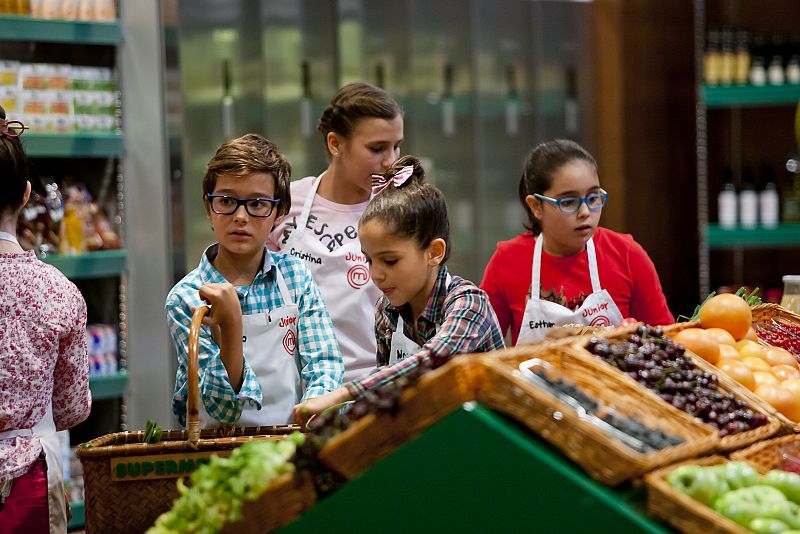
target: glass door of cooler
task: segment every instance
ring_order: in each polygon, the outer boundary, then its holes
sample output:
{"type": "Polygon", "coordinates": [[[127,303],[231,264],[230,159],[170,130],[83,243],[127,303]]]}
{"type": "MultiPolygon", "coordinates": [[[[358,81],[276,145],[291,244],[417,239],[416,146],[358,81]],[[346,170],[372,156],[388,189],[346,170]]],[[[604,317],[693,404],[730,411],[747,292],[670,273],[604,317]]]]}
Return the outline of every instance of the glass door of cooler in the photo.
{"type": "Polygon", "coordinates": [[[329,0],[260,0],[261,52],[263,71],[263,85],[260,92],[263,105],[262,126],[260,130],[284,152],[292,164],[294,179],[320,174],[328,165],[323,137],[315,128],[326,105],[338,88],[338,69],[336,27],[336,3],[329,0]]]}
{"type": "MultiPolygon", "coordinates": [[[[245,0],[214,1],[210,0],[183,0],[178,3],[178,27],[177,31],[182,107],[182,140],[181,145],[183,164],[180,205],[183,219],[185,273],[196,267],[203,250],[214,240],[202,200],[202,179],[208,162],[217,148],[224,140],[250,132],[263,131],[264,104],[262,99],[263,69],[261,54],[260,6],[257,1],[245,0]]],[[[173,209],[173,216],[182,215],[178,209],[173,209]]]]}

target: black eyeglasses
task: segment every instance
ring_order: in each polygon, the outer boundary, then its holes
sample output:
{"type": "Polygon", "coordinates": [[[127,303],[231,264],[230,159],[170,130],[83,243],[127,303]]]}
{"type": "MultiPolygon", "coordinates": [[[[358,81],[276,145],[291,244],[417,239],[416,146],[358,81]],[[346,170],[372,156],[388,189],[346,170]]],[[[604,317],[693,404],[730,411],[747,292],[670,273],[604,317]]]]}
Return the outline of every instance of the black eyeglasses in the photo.
{"type": "Polygon", "coordinates": [[[235,213],[239,208],[243,204],[247,213],[252,216],[265,218],[270,216],[274,208],[280,201],[279,199],[263,198],[240,198],[224,195],[214,194],[208,193],[207,197],[209,200],[212,211],[217,214],[230,215],[235,213]]]}
{"type": "Polygon", "coordinates": [[[587,207],[590,211],[598,211],[603,208],[607,201],[608,193],[600,188],[600,193],[591,193],[584,197],[567,197],[555,199],[536,193],[534,197],[547,202],[557,205],[559,209],[562,213],[569,214],[576,213],[580,208],[581,204],[585,203],[587,207]]]}
{"type": "Polygon", "coordinates": [[[8,121],[0,119],[0,126],[2,129],[0,132],[4,135],[15,138],[20,136],[28,128],[20,121],[8,121]]]}

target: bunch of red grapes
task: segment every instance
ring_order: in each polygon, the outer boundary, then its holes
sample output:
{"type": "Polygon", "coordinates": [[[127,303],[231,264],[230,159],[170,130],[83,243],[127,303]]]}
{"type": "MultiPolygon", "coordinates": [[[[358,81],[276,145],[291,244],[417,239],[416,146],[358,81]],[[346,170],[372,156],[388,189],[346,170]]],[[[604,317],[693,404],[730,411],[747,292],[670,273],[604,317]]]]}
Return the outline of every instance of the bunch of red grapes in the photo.
{"type": "Polygon", "coordinates": [[[735,397],[732,393],[719,390],[716,376],[697,368],[685,351],[684,347],[675,343],[663,334],[662,329],[642,325],[638,330],[622,341],[613,342],[603,338],[592,338],[586,347],[590,352],[622,371],[643,386],[655,392],[662,400],[718,429],[720,438],[765,425],[768,419],[762,414],[751,410],[744,401],[735,397]]]}
{"type": "Polygon", "coordinates": [[[772,319],[770,323],[765,325],[757,324],[755,326],[756,336],[761,340],[771,345],[785,349],[791,352],[794,356],[800,360],[800,326],[790,323],[772,319]]]}

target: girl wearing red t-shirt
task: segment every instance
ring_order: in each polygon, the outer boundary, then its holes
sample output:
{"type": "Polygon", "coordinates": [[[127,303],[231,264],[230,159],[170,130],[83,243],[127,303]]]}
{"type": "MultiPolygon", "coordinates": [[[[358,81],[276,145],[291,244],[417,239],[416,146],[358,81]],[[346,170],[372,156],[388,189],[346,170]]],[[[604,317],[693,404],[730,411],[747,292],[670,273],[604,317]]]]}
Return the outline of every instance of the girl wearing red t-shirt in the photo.
{"type": "Polygon", "coordinates": [[[519,194],[529,218],[528,231],[498,245],[486,268],[481,287],[488,294],[503,333],[510,328],[513,343],[533,342],[542,338],[551,327],[567,324],[618,325],[624,317],[632,317],[650,324],[668,324],[674,322],[665,300],[655,267],[644,249],[628,234],[621,234],[597,226],[608,195],[600,186],[596,162],[589,152],[576,143],[568,140],[555,140],[538,145],[529,153],[520,182],[519,194]]]}

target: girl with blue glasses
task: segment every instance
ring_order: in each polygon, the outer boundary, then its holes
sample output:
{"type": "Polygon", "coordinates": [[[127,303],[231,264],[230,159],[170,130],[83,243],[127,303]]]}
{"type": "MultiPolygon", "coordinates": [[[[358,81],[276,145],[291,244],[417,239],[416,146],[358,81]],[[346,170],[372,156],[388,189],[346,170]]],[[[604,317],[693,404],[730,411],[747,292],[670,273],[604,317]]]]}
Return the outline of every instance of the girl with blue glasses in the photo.
{"type": "Polygon", "coordinates": [[[567,324],[580,324],[598,326],[619,325],[625,317],[632,317],[650,324],[667,324],[675,322],[666,302],[655,267],[646,252],[630,235],[617,233],[599,226],[602,210],[608,199],[608,193],[601,188],[596,163],[591,154],[574,141],[554,140],[537,146],[528,155],[519,186],[519,195],[529,221],[527,231],[508,241],[500,242],[485,271],[481,286],[488,294],[503,333],[510,329],[513,343],[533,342],[543,338],[551,327],[567,324]]]}

